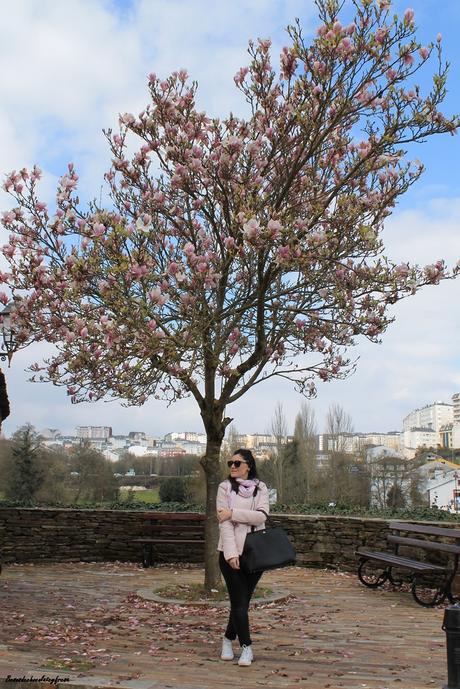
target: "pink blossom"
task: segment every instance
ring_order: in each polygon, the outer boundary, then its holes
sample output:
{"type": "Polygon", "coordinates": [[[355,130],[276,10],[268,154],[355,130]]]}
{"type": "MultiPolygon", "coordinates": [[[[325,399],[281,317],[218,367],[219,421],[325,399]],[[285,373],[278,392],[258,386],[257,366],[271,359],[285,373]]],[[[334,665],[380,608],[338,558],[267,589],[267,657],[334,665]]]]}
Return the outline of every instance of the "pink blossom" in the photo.
{"type": "Polygon", "coordinates": [[[250,70],[246,67],[242,67],[242,69],[241,67],[235,76],[234,75],[234,80],[237,85],[241,85],[249,71],[250,70]]]}
{"type": "Polygon", "coordinates": [[[64,175],[60,180],[60,185],[63,189],[67,190],[71,190],[75,188],[77,184],[77,180],[66,175],[64,175]]]}
{"type": "Polygon", "coordinates": [[[440,33],[438,33],[436,39],[436,40],[439,44],[442,40],[442,34],[440,33]]]}
{"type": "Polygon", "coordinates": [[[16,218],[15,212],[11,211],[6,211],[8,212],[4,212],[2,216],[2,220],[5,224],[9,224],[13,222],[16,218]]]}
{"type": "Polygon", "coordinates": [[[340,34],[342,31],[342,25],[340,21],[338,20],[336,20],[333,25],[333,30],[335,34],[340,34]]]}
{"type": "Polygon", "coordinates": [[[290,247],[288,246],[282,246],[277,249],[277,259],[280,261],[284,261],[289,259],[291,254],[290,247]]]}
{"type": "Polygon", "coordinates": [[[143,214],[137,219],[136,224],[136,228],[139,230],[144,230],[148,229],[151,223],[152,219],[150,215],[145,213],[146,214],[143,214]]]}
{"type": "Polygon", "coordinates": [[[7,244],[2,247],[3,254],[8,257],[11,258],[14,256],[15,252],[15,247],[10,244],[7,244]]]}
{"type": "Polygon", "coordinates": [[[135,123],[135,116],[130,113],[124,113],[120,118],[121,123],[129,126],[135,123]]]}
{"type": "Polygon", "coordinates": [[[259,236],[260,232],[260,226],[258,220],[254,218],[252,218],[243,225],[243,229],[245,237],[250,242],[254,240],[259,236]]]}
{"type": "Polygon", "coordinates": [[[232,152],[238,152],[242,150],[243,146],[243,142],[239,137],[233,136],[231,136],[223,142],[223,144],[226,148],[232,152]]]}
{"type": "Polygon", "coordinates": [[[170,263],[168,267],[168,271],[171,275],[175,275],[177,273],[179,269],[179,265],[175,262],[174,261],[170,263]]]}
{"type": "Polygon", "coordinates": [[[239,328],[234,328],[229,335],[228,338],[229,341],[234,342],[238,340],[241,334],[239,328]]]}
{"type": "Polygon", "coordinates": [[[281,71],[283,78],[287,80],[293,76],[297,67],[297,61],[294,54],[287,47],[283,47],[280,57],[281,65],[281,71]]]}
{"type": "Polygon", "coordinates": [[[85,338],[87,337],[88,333],[88,329],[86,326],[82,328],[79,333],[80,337],[85,338]]]}
{"type": "Polygon", "coordinates": [[[194,245],[190,243],[186,243],[184,247],[184,253],[189,256],[191,256],[195,251],[194,245]]]}
{"type": "Polygon", "coordinates": [[[414,60],[413,56],[410,53],[406,52],[403,57],[403,61],[406,66],[410,66],[413,64],[414,60]]]}
{"type": "Polygon", "coordinates": [[[234,249],[236,245],[236,243],[234,237],[226,237],[224,240],[224,244],[227,249],[230,250],[234,249]]]}
{"type": "Polygon", "coordinates": [[[153,288],[155,289],[150,290],[148,294],[150,300],[155,302],[159,301],[162,295],[161,289],[157,288],[153,288]]]}
{"type": "Polygon", "coordinates": [[[143,277],[144,276],[148,273],[148,269],[146,265],[140,265],[136,263],[131,267],[131,272],[134,277],[139,278],[143,277]]]}
{"type": "Polygon", "coordinates": [[[95,223],[93,227],[93,235],[94,237],[98,237],[102,236],[105,232],[106,230],[105,226],[101,223],[95,223]]]}
{"type": "Polygon", "coordinates": [[[414,18],[415,14],[413,9],[411,8],[407,8],[404,13],[404,23],[408,25],[413,23],[414,18]]]}
{"type": "Polygon", "coordinates": [[[426,59],[428,57],[429,53],[429,49],[426,47],[421,47],[419,51],[419,54],[422,59],[426,59]]]}
{"type": "Polygon", "coordinates": [[[283,227],[279,221],[278,220],[270,219],[268,223],[267,228],[268,229],[270,233],[270,237],[273,239],[277,239],[282,231],[283,227]]]}
{"type": "Polygon", "coordinates": [[[383,43],[388,32],[388,31],[387,27],[381,27],[376,31],[375,35],[375,39],[377,43],[381,44],[383,43]]]}
{"type": "Polygon", "coordinates": [[[258,42],[258,43],[262,51],[267,51],[270,49],[271,45],[272,42],[270,38],[266,39],[260,39],[259,37],[258,42]]]}
{"type": "Polygon", "coordinates": [[[410,273],[409,265],[405,264],[399,264],[395,269],[396,274],[399,278],[403,279],[407,278],[410,273]]]}

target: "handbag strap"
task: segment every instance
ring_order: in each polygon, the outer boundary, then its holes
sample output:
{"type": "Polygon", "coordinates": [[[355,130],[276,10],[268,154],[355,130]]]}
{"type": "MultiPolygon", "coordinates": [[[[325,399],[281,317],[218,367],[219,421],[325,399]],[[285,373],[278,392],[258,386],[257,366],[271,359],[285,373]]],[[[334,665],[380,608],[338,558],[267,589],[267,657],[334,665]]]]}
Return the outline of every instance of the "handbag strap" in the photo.
{"type": "MultiPolygon", "coordinates": [[[[254,510],[255,498],[256,495],[258,490],[258,486],[256,486],[253,496],[251,509],[254,510]]],[[[267,526],[267,522],[270,518],[269,516],[265,511],[265,510],[259,508],[257,511],[260,511],[264,513],[266,517],[266,524],[267,526]]],[[[251,524],[251,528],[250,530],[252,534],[255,530],[255,526],[251,524]]]]}

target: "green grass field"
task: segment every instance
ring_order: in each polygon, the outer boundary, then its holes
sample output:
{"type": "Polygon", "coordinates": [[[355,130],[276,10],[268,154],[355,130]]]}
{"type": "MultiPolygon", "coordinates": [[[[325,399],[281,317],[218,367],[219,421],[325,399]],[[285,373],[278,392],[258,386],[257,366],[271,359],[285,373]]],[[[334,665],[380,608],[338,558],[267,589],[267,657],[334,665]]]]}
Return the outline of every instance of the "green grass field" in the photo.
{"type": "MultiPolygon", "coordinates": [[[[135,502],[148,503],[155,503],[159,502],[159,489],[148,489],[144,491],[132,491],[132,495],[135,502]]],[[[120,490],[120,497],[122,501],[126,500],[129,491],[124,488],[120,490]]]]}

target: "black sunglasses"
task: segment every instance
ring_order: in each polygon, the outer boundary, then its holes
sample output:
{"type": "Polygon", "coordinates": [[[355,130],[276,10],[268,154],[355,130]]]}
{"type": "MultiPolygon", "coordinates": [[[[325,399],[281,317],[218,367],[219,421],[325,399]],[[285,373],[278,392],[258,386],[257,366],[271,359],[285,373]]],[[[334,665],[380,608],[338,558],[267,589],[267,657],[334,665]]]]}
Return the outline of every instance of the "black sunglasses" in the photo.
{"type": "Polygon", "coordinates": [[[227,460],[227,465],[230,469],[233,465],[237,468],[238,468],[242,465],[240,464],[246,464],[248,463],[240,460],[234,460],[236,461],[229,460],[228,462],[227,460]]]}

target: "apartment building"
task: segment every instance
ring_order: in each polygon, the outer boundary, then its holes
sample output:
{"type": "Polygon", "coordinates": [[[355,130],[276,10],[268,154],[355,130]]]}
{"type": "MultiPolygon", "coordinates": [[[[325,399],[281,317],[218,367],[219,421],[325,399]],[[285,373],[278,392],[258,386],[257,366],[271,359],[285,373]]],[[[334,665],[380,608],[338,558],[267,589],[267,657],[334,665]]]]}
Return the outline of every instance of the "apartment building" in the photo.
{"type": "Polygon", "coordinates": [[[456,392],[452,397],[453,413],[453,423],[456,425],[460,425],[460,392],[456,392]]]}
{"type": "Polygon", "coordinates": [[[77,432],[77,438],[81,439],[94,440],[106,440],[112,436],[112,427],[104,426],[77,426],[76,430],[77,432]]]}
{"type": "Polygon", "coordinates": [[[403,434],[404,440],[404,448],[415,450],[422,446],[436,448],[440,442],[440,433],[430,428],[412,428],[409,430],[405,430],[403,434]]]}
{"type": "Polygon", "coordinates": [[[334,436],[326,434],[320,434],[318,437],[318,453],[337,452],[342,452],[348,454],[355,454],[363,452],[367,448],[373,446],[384,447],[392,451],[397,452],[401,451],[401,434],[396,431],[385,433],[379,433],[375,432],[367,433],[345,433],[334,436]]]}
{"type": "Polygon", "coordinates": [[[204,433],[187,431],[181,432],[170,432],[163,437],[166,442],[187,441],[192,442],[206,443],[206,436],[204,433]]]}
{"type": "Polygon", "coordinates": [[[438,401],[415,410],[409,413],[403,420],[403,428],[404,432],[414,429],[429,429],[438,433],[443,425],[454,421],[454,405],[438,401]]]}

